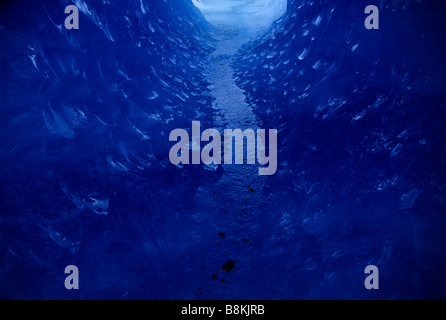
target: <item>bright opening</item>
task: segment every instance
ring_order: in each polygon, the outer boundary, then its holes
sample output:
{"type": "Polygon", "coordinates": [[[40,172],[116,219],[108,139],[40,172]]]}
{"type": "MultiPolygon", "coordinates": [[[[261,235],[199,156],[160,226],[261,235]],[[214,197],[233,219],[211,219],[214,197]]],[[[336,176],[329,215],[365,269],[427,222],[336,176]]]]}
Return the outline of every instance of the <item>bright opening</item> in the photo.
{"type": "Polygon", "coordinates": [[[271,26],[273,22],[285,14],[287,9],[287,0],[192,0],[195,6],[199,8],[208,22],[217,27],[224,29],[233,29],[243,31],[247,33],[255,33],[264,31],[271,26]]]}

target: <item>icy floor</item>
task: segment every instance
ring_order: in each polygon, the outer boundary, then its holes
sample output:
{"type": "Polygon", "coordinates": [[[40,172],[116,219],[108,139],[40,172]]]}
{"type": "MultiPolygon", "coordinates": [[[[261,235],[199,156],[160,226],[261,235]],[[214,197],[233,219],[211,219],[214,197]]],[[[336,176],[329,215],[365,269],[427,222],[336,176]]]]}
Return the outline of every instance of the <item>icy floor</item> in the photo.
{"type": "MultiPolygon", "coordinates": [[[[285,13],[287,0],[255,0],[245,1],[225,0],[221,1],[202,0],[194,2],[202,11],[207,20],[219,30],[212,36],[218,41],[215,50],[209,55],[205,68],[205,76],[214,99],[213,107],[217,115],[213,122],[221,133],[225,129],[255,129],[263,128],[260,120],[252,110],[257,107],[247,102],[244,90],[239,87],[235,81],[236,73],[232,66],[235,58],[241,48],[254,37],[271,26],[271,23],[285,13]],[[270,7],[276,4],[275,11],[270,7]]],[[[245,165],[223,165],[223,174],[218,182],[200,186],[194,197],[194,217],[200,225],[209,226],[208,230],[210,234],[219,234],[223,237],[214,247],[204,248],[203,256],[208,260],[206,265],[212,265],[213,261],[220,261],[222,257],[245,262],[246,265],[250,265],[252,248],[249,244],[254,239],[262,238],[262,230],[260,218],[260,210],[265,200],[264,194],[265,176],[258,176],[258,165],[245,165]],[[239,242],[244,242],[240,247],[235,245],[239,242]]],[[[251,268],[247,268],[242,272],[232,275],[232,285],[215,287],[215,296],[231,297],[240,277],[251,268]]],[[[236,290],[243,291],[243,287],[236,290]]],[[[200,237],[206,238],[204,234],[200,237]]]]}
{"type": "MultiPolygon", "coordinates": [[[[265,176],[258,176],[258,165],[226,165],[222,167],[224,171],[219,181],[210,185],[200,187],[195,196],[195,216],[202,224],[211,226],[210,230],[229,236],[234,239],[242,239],[247,242],[258,237],[261,230],[260,226],[257,222],[258,211],[263,202],[263,187],[265,183],[265,176]]],[[[260,128],[259,120],[253,112],[252,106],[248,104],[243,90],[239,88],[235,82],[234,75],[235,71],[231,66],[235,55],[241,47],[248,39],[239,30],[235,30],[232,26],[222,26],[221,32],[216,36],[219,41],[215,51],[209,56],[206,68],[205,75],[210,85],[211,93],[215,99],[214,107],[219,115],[214,121],[218,126],[219,131],[223,132],[223,129],[240,129],[244,130],[250,128],[254,130],[260,128]]],[[[222,248],[218,251],[212,250],[205,255],[211,260],[218,260],[219,256],[227,254],[234,257],[233,249],[222,248]]],[[[250,246],[243,246],[235,256],[247,258],[250,246]]],[[[218,289],[223,296],[229,294],[230,289],[223,287],[218,289]],[[229,290],[226,294],[224,290],[229,290]]]]}

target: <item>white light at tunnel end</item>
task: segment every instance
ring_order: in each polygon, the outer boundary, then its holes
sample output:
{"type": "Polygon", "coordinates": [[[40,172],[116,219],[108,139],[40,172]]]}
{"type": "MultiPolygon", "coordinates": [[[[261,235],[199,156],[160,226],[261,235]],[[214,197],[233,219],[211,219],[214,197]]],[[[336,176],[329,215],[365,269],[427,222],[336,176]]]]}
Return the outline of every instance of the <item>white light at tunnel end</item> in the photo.
{"type": "Polygon", "coordinates": [[[251,29],[258,32],[265,30],[273,24],[273,22],[281,18],[287,11],[288,0],[191,0],[194,5],[200,10],[208,22],[213,25],[218,25],[237,26],[242,29],[251,29]]]}

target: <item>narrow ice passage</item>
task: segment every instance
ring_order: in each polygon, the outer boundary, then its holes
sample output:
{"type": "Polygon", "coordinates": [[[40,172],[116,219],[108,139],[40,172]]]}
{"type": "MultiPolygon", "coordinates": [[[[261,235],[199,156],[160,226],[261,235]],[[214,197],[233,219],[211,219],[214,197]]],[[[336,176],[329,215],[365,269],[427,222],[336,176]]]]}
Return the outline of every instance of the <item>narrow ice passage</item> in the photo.
{"type": "MultiPolygon", "coordinates": [[[[260,227],[255,222],[256,213],[263,202],[263,189],[265,177],[258,174],[258,165],[246,165],[246,149],[245,152],[245,165],[223,165],[223,175],[217,183],[207,186],[200,187],[195,196],[195,212],[202,222],[212,224],[212,229],[226,234],[230,234],[237,239],[253,239],[260,227]]],[[[237,53],[255,34],[255,29],[244,28],[243,25],[230,24],[219,24],[218,33],[213,36],[218,40],[215,51],[209,55],[205,70],[205,76],[210,85],[211,94],[215,99],[213,107],[216,111],[217,117],[213,122],[217,124],[217,128],[221,133],[225,129],[257,130],[261,128],[260,121],[253,112],[253,107],[247,103],[244,91],[236,85],[234,76],[235,72],[231,66],[237,53]]],[[[221,255],[220,251],[207,253],[209,255],[221,255]]]]}
{"type": "MultiPolygon", "coordinates": [[[[328,0],[113,0],[1,1],[0,19],[0,299],[184,300],[207,301],[215,300],[440,299],[446,298],[446,170],[446,76],[445,1],[375,0],[381,29],[367,30],[365,8],[373,2],[328,0]],[[277,129],[277,170],[271,176],[259,176],[259,165],[172,164],[170,134],[177,128],[195,137],[190,123],[199,120],[202,131],[215,128],[223,135],[225,129],[277,129]],[[379,267],[381,290],[366,290],[364,268],[370,264],[379,267]],[[64,269],[69,265],[78,266],[81,290],[66,290],[64,269]],[[79,29],[66,29],[64,9],[69,4],[79,8],[79,29]]],[[[196,152],[197,140],[188,137],[183,144],[196,152]]],[[[202,140],[201,151],[210,144],[202,140]]]]}

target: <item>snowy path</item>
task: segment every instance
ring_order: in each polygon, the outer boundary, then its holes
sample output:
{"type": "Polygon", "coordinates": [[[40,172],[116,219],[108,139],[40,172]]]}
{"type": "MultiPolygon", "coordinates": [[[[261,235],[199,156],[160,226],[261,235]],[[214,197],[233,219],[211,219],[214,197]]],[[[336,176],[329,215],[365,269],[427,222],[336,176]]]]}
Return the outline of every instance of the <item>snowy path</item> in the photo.
{"type": "MultiPolygon", "coordinates": [[[[221,178],[217,183],[202,186],[197,192],[195,199],[195,217],[200,223],[208,226],[209,234],[204,236],[210,241],[221,240],[219,247],[205,254],[210,263],[225,257],[240,261],[249,256],[245,254],[250,248],[247,240],[254,239],[260,230],[256,221],[258,217],[257,212],[263,201],[263,188],[265,176],[258,176],[258,165],[223,165],[224,172],[221,178]],[[219,239],[218,233],[225,235],[225,239],[219,239]],[[234,243],[242,244],[235,248],[234,243]]],[[[225,129],[245,129],[250,128],[256,131],[259,127],[258,119],[253,112],[252,107],[246,103],[243,90],[238,87],[234,80],[234,71],[231,64],[237,52],[248,39],[230,30],[226,30],[219,35],[219,43],[216,49],[209,57],[206,69],[206,77],[210,84],[211,93],[215,98],[214,108],[221,117],[213,121],[218,124],[216,128],[221,132],[225,129]]]]}
{"type": "MultiPolygon", "coordinates": [[[[216,286],[212,290],[216,296],[228,297],[233,292],[240,292],[241,288],[234,289],[239,281],[225,277],[242,277],[244,272],[248,272],[253,269],[251,250],[255,247],[256,239],[264,237],[260,224],[262,218],[259,210],[265,201],[264,188],[266,176],[259,176],[259,164],[251,165],[245,164],[241,165],[223,165],[223,174],[218,182],[202,185],[195,194],[194,220],[209,232],[193,235],[199,242],[213,244],[203,249],[203,264],[211,268],[210,272],[215,273],[219,277],[226,278],[225,286],[216,286]],[[236,266],[240,268],[240,272],[229,274],[218,270],[220,266],[230,260],[237,262],[236,266]]],[[[208,58],[205,69],[205,77],[210,84],[209,88],[215,100],[213,107],[217,115],[214,120],[215,127],[223,134],[223,129],[253,129],[251,130],[264,129],[253,111],[253,106],[248,104],[243,90],[237,86],[234,76],[235,71],[231,66],[239,50],[265,27],[265,21],[268,25],[279,14],[284,14],[285,6],[277,11],[265,10],[265,3],[281,2],[286,4],[286,0],[248,0],[244,1],[220,0],[211,8],[206,8],[202,10],[208,20],[220,30],[213,36],[218,42],[215,50],[208,58]]],[[[202,6],[214,0],[200,1],[202,6]]]]}

